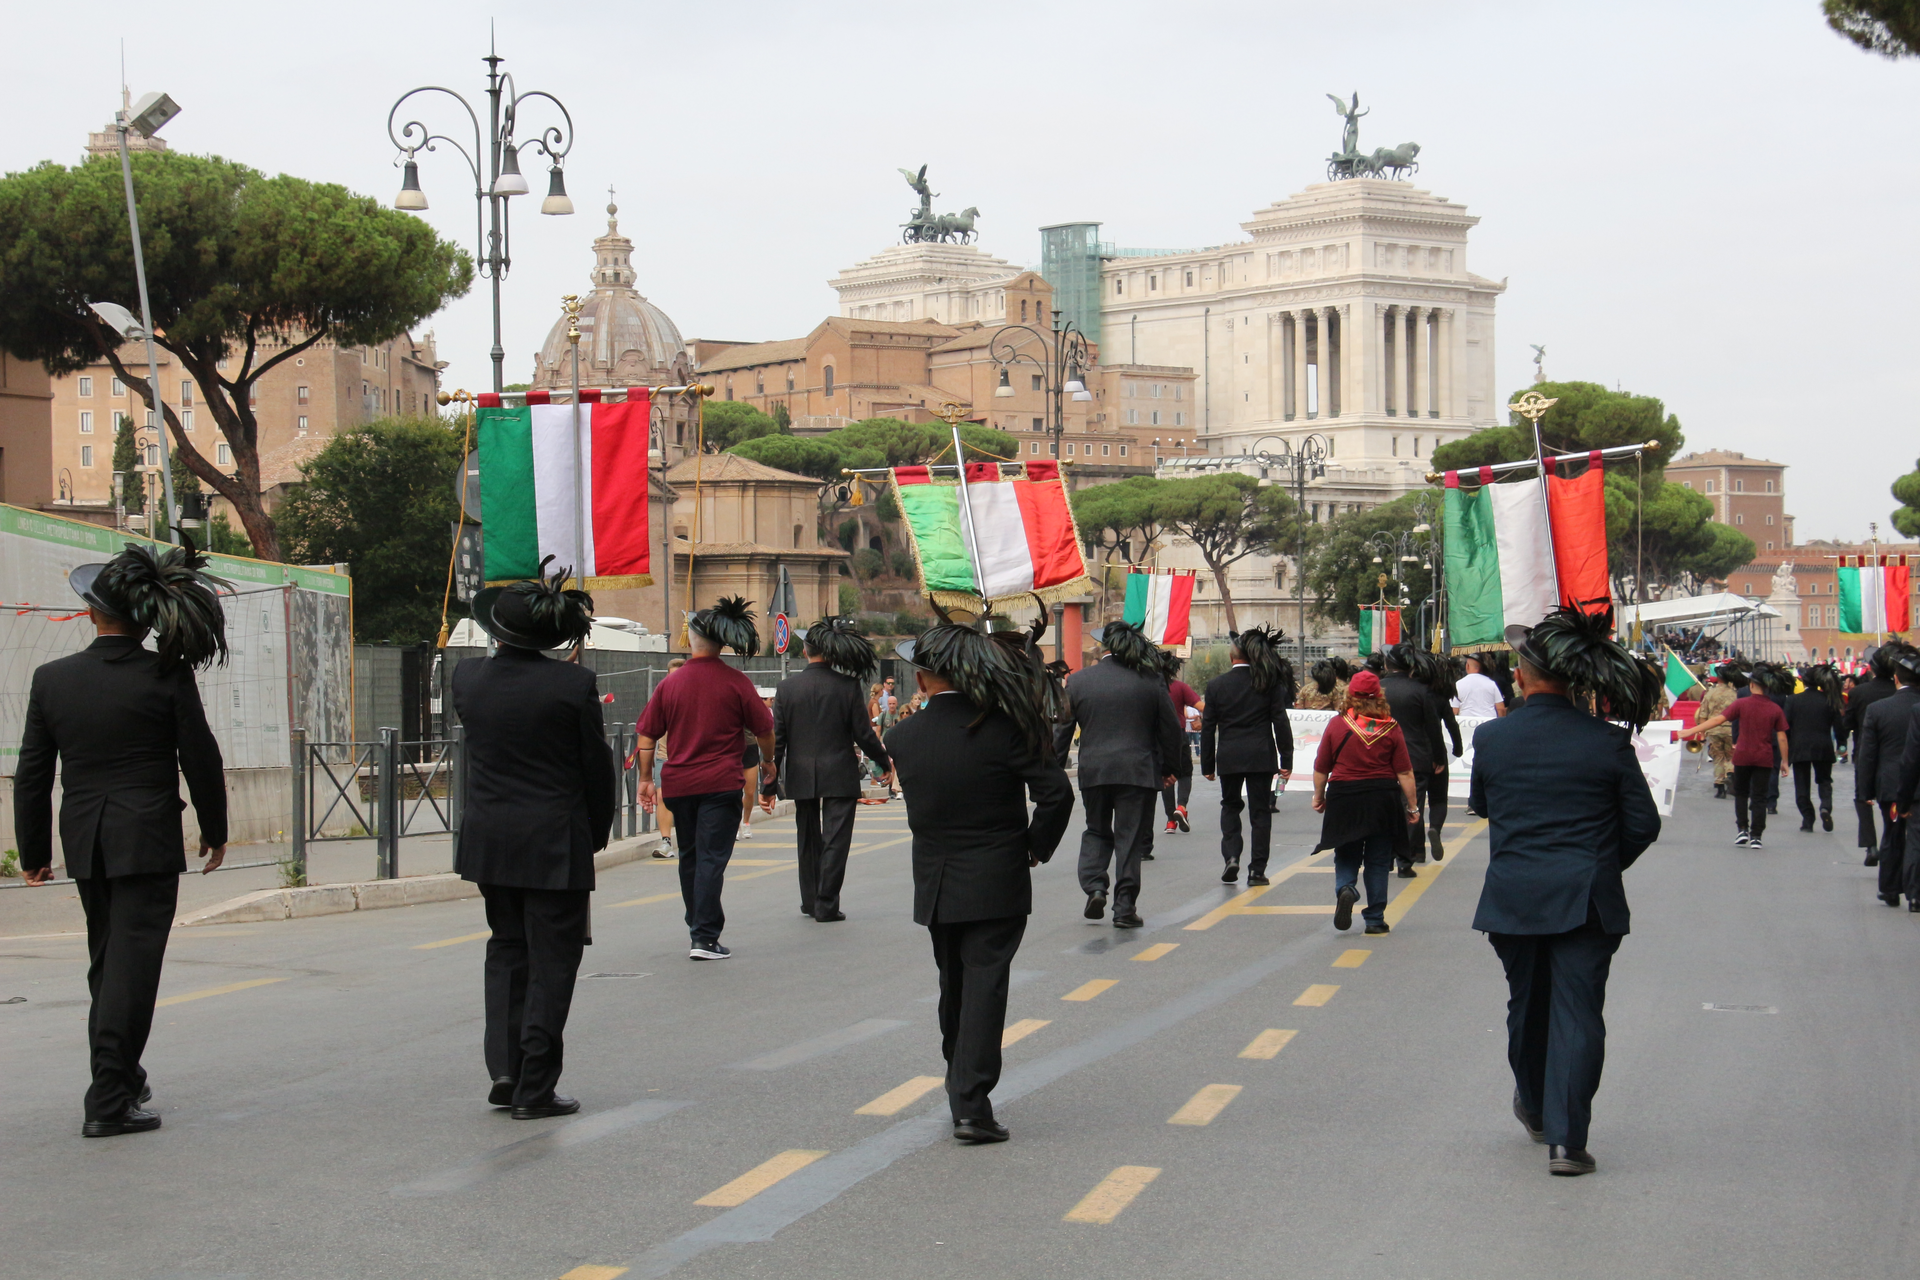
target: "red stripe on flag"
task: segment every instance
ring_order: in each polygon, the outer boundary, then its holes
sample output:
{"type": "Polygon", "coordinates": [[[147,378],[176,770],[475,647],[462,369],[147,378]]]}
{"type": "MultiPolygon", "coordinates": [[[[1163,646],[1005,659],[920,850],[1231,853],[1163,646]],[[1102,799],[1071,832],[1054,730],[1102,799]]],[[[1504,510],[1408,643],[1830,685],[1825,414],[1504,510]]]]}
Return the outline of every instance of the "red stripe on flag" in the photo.
{"type": "Polygon", "coordinates": [[[1601,613],[1611,605],[1611,586],[1608,570],[1603,469],[1596,460],[1582,476],[1569,480],[1554,476],[1549,479],[1548,501],[1554,554],[1562,604],[1587,613],[1601,613]]]}
{"type": "Polygon", "coordinates": [[[902,485],[923,484],[932,483],[928,466],[904,466],[894,468],[892,473],[896,484],[902,485]]]}
{"type": "Polygon", "coordinates": [[[496,408],[503,407],[500,393],[479,393],[476,402],[477,407],[496,408]]]}
{"type": "Polygon", "coordinates": [[[1402,636],[1401,616],[1399,610],[1395,609],[1384,610],[1384,643],[1388,646],[1395,645],[1401,642],[1402,636]]]}
{"type": "MultiPolygon", "coordinates": [[[[598,404],[602,402],[602,390],[595,388],[587,388],[580,391],[579,396],[581,404],[598,404]]],[[[631,396],[628,401],[631,402],[631,396]]]]}
{"type": "Polygon", "coordinates": [[[1050,458],[1036,461],[1029,461],[1024,464],[1026,477],[1029,481],[1042,482],[1060,479],[1059,466],[1056,460],[1050,458]]]}
{"type": "Polygon", "coordinates": [[[596,404],[591,417],[592,520],[596,576],[640,575],[650,573],[650,539],[648,519],[648,453],[650,426],[650,398],[636,387],[623,405],[596,404]]]}
{"type": "Polygon", "coordinates": [[[965,465],[965,479],[968,484],[989,483],[997,483],[1001,478],[998,464],[994,462],[974,462],[965,465]]]}
{"type": "Polygon", "coordinates": [[[1034,572],[1034,588],[1041,589],[1069,582],[1083,574],[1084,564],[1076,541],[1062,483],[1057,480],[1045,483],[1023,480],[1012,483],[1021,512],[1034,572]]]}
{"type": "Polygon", "coordinates": [[[1194,573],[1175,574],[1170,585],[1167,631],[1160,641],[1166,645],[1179,645],[1187,642],[1189,637],[1191,604],[1195,582],[1194,573]]]}
{"type": "Polygon", "coordinates": [[[1886,625],[1887,631],[1904,633],[1909,630],[1911,620],[1910,611],[1910,568],[1905,562],[1906,556],[1899,556],[1900,563],[1885,568],[1886,625]]]}
{"type": "Polygon", "coordinates": [[[540,405],[542,406],[551,404],[551,392],[547,390],[530,390],[525,393],[525,403],[530,406],[540,405]]]}

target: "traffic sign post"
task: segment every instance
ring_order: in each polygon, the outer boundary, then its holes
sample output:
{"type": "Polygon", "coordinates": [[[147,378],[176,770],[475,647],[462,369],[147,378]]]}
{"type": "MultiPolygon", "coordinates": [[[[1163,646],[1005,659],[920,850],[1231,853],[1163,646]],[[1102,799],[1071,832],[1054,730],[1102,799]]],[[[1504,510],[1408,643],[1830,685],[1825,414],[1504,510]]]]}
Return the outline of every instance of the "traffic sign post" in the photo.
{"type": "Polygon", "coordinates": [[[787,656],[791,641],[791,627],[787,614],[776,612],[773,616],[773,638],[775,651],[781,656],[782,665],[781,669],[783,677],[787,672],[787,656]]]}

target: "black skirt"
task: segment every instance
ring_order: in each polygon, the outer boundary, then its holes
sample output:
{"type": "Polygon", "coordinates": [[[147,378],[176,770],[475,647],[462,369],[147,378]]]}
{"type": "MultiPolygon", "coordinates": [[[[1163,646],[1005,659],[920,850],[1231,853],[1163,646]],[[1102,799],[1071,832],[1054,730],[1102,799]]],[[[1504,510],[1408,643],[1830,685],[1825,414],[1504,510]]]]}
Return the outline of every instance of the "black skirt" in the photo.
{"type": "Polygon", "coordinates": [[[1314,852],[1362,841],[1372,835],[1385,834],[1392,837],[1394,857],[1401,858],[1410,852],[1409,831],[1404,794],[1398,779],[1364,779],[1329,782],[1326,789],[1322,833],[1314,852]]]}

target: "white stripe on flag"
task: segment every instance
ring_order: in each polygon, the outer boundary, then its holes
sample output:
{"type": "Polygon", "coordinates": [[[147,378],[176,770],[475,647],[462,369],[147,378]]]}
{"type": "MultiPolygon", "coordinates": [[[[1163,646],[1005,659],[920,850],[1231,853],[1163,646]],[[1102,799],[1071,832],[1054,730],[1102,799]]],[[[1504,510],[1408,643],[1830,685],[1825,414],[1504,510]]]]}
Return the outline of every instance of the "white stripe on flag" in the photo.
{"type": "MultiPolygon", "coordinates": [[[[531,431],[539,554],[557,557],[550,571],[566,569],[581,578],[594,576],[592,512],[576,494],[575,459],[572,438],[573,405],[538,405],[531,408],[531,431]],[[576,514],[585,545],[576,546],[576,514]]],[[[580,474],[587,478],[586,491],[591,494],[591,404],[580,406],[580,474]]]]}
{"type": "Polygon", "coordinates": [[[1493,506],[1504,624],[1535,625],[1558,605],[1540,480],[1526,482],[1488,486],[1493,506]]]}
{"type": "Polygon", "coordinates": [[[1033,591],[1034,570],[1024,522],[1013,485],[1009,483],[983,482],[966,485],[966,496],[970,508],[981,562],[979,576],[986,596],[993,599],[1033,591]]]}
{"type": "Polygon", "coordinates": [[[1862,633],[1876,633],[1887,630],[1886,587],[1886,568],[1876,565],[1870,565],[1860,570],[1862,608],[1862,633]]]}
{"type": "Polygon", "coordinates": [[[1163,644],[1170,624],[1171,598],[1174,576],[1170,574],[1155,574],[1150,577],[1146,618],[1142,629],[1147,636],[1157,644],[1163,644]]]}

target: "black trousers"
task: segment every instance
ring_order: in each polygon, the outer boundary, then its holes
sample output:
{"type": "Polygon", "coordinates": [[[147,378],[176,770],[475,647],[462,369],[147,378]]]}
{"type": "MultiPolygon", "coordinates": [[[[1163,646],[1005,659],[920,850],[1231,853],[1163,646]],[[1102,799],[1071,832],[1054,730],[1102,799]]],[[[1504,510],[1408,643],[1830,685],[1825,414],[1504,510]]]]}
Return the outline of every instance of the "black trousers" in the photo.
{"type": "Polygon", "coordinates": [[[1854,802],[1856,811],[1858,826],[1858,846],[1877,854],[1879,839],[1876,834],[1874,817],[1875,806],[1873,801],[1856,798],[1854,802]]]}
{"type": "Polygon", "coordinates": [[[1600,1083],[1605,1053],[1604,998],[1611,962],[1623,936],[1605,933],[1591,907],[1586,924],[1570,932],[1547,935],[1488,934],[1504,968],[1510,991],[1508,1010],[1509,1060],[1523,1108],[1529,1115],[1542,1117],[1547,1143],[1585,1150],[1591,1118],[1591,1103],[1600,1083]]]}
{"type": "Polygon", "coordinates": [[[1239,863],[1245,850],[1241,829],[1241,812],[1247,811],[1252,844],[1248,867],[1249,875],[1263,875],[1270,856],[1272,817],[1272,772],[1221,775],[1222,797],[1221,819],[1223,860],[1231,865],[1239,863]]]}
{"type": "Polygon", "coordinates": [[[177,905],[179,874],[165,873],[80,879],[75,882],[85,915],[90,963],[87,980],[92,1001],[88,1023],[92,1081],[84,1100],[85,1120],[114,1120],[136,1101],[148,1079],[140,1061],[150,1033],[163,961],[177,905]]]}
{"type": "Polygon", "coordinates": [[[679,855],[678,870],[690,940],[696,945],[718,941],[725,922],[721,899],[726,869],[732,855],[740,823],[740,791],[726,791],[669,798],[666,802],[673,815],[679,855]]]}
{"type": "Polygon", "coordinates": [[[490,1078],[515,1078],[514,1104],[522,1106],[544,1102],[555,1091],[563,1066],[563,1036],[588,927],[590,891],[532,889],[482,883],[480,887],[491,932],[487,945],[484,972],[485,1009],[484,1053],[490,1078]]]}
{"type": "Polygon", "coordinates": [[[1152,851],[1155,788],[1109,785],[1083,788],[1081,792],[1085,818],[1078,868],[1079,885],[1085,894],[1108,892],[1110,863],[1112,867],[1112,901],[1114,916],[1130,913],[1137,903],[1141,882],[1142,855],[1152,851]]]}
{"type": "Polygon", "coordinates": [[[1028,923],[1025,915],[954,923],[932,923],[929,928],[940,979],[939,1017],[943,1055],[947,1063],[946,1087],[953,1119],[992,1119],[991,1091],[999,1081],[1011,965],[1028,923]]]}
{"type": "MultiPolygon", "coordinates": [[[[1430,768],[1423,770],[1417,767],[1413,771],[1415,790],[1415,811],[1424,816],[1430,803],[1436,779],[1440,780],[1441,813],[1444,817],[1446,773],[1434,774],[1430,768]]],[[[1399,860],[1399,867],[1404,868],[1425,863],[1428,857],[1425,816],[1410,822],[1406,855],[1399,860]]],[[[1435,830],[1440,825],[1436,821],[1435,830]]]]}
{"type": "Polygon", "coordinates": [[[1819,814],[1830,815],[1833,807],[1832,782],[1832,761],[1794,761],[1791,766],[1794,782],[1796,804],[1804,822],[1811,823],[1816,815],[1812,797],[1814,785],[1818,786],[1819,814]]]}
{"type": "Polygon", "coordinates": [[[858,800],[855,796],[796,799],[794,803],[798,833],[798,877],[802,912],[820,918],[839,911],[858,800]]]}
{"type": "Polygon", "coordinates": [[[1749,833],[1754,839],[1761,839],[1766,824],[1768,804],[1766,799],[1767,777],[1776,772],[1773,765],[1745,765],[1735,764],[1730,788],[1733,795],[1736,821],[1738,830],[1749,833]]]}
{"type": "Polygon", "coordinates": [[[1890,806],[1884,803],[1880,805],[1882,823],[1882,837],[1879,850],[1878,889],[1882,895],[1907,895],[1910,901],[1920,896],[1920,862],[1909,845],[1909,829],[1913,824],[1907,819],[1893,820],[1890,806]]]}
{"type": "Polygon", "coordinates": [[[1176,776],[1175,783],[1162,789],[1161,793],[1166,819],[1170,821],[1174,818],[1176,807],[1185,807],[1188,803],[1191,795],[1193,779],[1192,772],[1176,776]]]}

